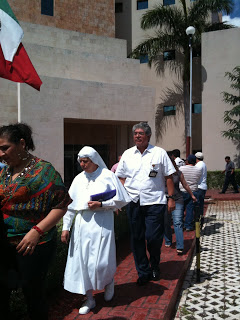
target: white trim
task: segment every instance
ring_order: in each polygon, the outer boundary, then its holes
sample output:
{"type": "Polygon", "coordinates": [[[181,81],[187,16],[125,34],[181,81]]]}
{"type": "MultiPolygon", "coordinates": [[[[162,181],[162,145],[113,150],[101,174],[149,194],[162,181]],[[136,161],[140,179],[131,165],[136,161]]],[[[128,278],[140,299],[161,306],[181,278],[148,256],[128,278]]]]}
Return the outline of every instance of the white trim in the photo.
{"type": "Polygon", "coordinates": [[[0,42],[5,60],[10,61],[12,62],[20,43],[21,43],[22,39],[24,35],[23,31],[20,25],[11,17],[5,12],[1,9],[0,10],[0,17],[1,25],[0,38],[0,42]]]}
{"type": "Polygon", "coordinates": [[[20,91],[20,83],[17,83],[17,89],[18,103],[18,123],[21,123],[21,106],[20,91]]]}

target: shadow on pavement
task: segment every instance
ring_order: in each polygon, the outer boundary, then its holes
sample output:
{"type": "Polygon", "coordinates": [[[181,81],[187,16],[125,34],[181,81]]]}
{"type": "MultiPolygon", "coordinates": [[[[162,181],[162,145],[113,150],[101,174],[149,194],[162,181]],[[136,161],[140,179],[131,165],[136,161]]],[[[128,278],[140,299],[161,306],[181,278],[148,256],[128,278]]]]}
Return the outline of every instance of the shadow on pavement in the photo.
{"type": "MultiPolygon", "coordinates": [[[[93,314],[101,313],[103,308],[109,309],[122,306],[129,305],[134,306],[137,301],[154,295],[159,297],[163,295],[164,291],[168,289],[158,283],[150,282],[144,286],[137,286],[135,282],[130,283],[122,284],[115,285],[115,294],[113,299],[109,302],[105,302],[103,292],[99,292],[94,295],[96,302],[96,307],[92,310],[91,310],[93,314]]],[[[66,291],[62,289],[60,293],[56,296],[50,305],[50,320],[62,319],[72,313],[78,315],[78,310],[82,304],[85,299],[84,295],[73,294],[66,291]]],[[[115,317],[105,318],[104,319],[124,320],[127,318],[121,317],[115,317]]]]}

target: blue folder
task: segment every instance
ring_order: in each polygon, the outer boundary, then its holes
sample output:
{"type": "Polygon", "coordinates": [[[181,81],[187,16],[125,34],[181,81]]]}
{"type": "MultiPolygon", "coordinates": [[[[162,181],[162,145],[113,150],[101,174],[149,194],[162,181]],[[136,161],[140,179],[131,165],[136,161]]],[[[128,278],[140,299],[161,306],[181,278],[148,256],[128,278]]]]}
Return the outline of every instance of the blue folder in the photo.
{"type": "Polygon", "coordinates": [[[113,190],[108,191],[101,193],[95,194],[90,196],[90,200],[93,201],[104,201],[108,200],[112,198],[116,195],[116,191],[115,189],[113,190]]]}

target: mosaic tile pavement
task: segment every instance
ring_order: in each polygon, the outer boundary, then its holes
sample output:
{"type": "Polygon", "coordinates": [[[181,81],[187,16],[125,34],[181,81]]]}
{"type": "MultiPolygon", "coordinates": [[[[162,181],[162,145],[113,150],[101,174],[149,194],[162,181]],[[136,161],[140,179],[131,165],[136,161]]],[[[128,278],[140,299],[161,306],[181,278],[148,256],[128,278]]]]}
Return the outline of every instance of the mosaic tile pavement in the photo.
{"type": "Polygon", "coordinates": [[[240,320],[240,224],[240,201],[217,201],[209,205],[205,217],[203,228],[201,232],[201,277],[200,283],[196,283],[196,255],[194,258],[185,278],[180,296],[180,300],[177,309],[175,320],[217,319],[240,320]]]}

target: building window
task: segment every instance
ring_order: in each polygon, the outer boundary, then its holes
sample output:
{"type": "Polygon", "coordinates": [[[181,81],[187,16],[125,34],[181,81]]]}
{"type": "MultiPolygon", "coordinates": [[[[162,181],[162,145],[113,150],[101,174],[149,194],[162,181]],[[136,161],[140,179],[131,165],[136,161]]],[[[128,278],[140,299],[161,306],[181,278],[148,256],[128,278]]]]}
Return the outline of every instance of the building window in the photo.
{"type": "Polygon", "coordinates": [[[123,11],[123,3],[115,3],[115,13],[122,13],[123,11]]]}
{"type": "Polygon", "coordinates": [[[53,16],[53,12],[54,0],[41,0],[41,14],[51,16],[53,16]]]}
{"type": "Polygon", "coordinates": [[[171,60],[175,60],[175,50],[171,50],[167,51],[164,51],[163,55],[163,59],[164,61],[171,60]]]}
{"type": "Polygon", "coordinates": [[[192,104],[192,113],[193,113],[197,114],[202,113],[202,104],[192,104]]]}
{"type": "Polygon", "coordinates": [[[175,4],[175,0],[163,0],[163,4],[164,6],[169,5],[175,4]]]}
{"type": "Polygon", "coordinates": [[[147,9],[148,7],[148,0],[137,0],[137,10],[147,9]]]}
{"type": "Polygon", "coordinates": [[[148,63],[148,55],[147,54],[145,55],[140,55],[140,62],[141,64],[146,63],[148,63]]]}
{"type": "Polygon", "coordinates": [[[176,115],[176,106],[164,106],[163,108],[163,112],[164,116],[176,115]]]}

